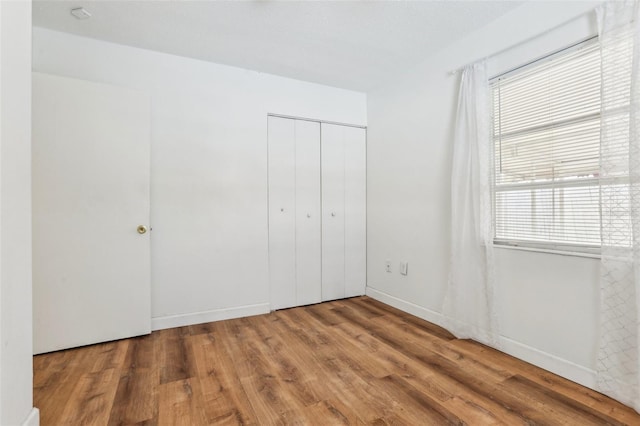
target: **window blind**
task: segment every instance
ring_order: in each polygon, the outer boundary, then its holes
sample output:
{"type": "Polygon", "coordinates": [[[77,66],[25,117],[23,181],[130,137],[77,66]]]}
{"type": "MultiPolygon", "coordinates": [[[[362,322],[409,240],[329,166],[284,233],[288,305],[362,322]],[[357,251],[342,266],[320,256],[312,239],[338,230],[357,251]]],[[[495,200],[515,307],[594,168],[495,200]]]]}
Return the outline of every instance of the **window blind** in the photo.
{"type": "Polygon", "coordinates": [[[534,64],[519,72],[492,80],[494,157],[495,175],[494,198],[495,242],[504,244],[598,247],[601,241],[600,234],[599,154],[600,146],[600,56],[597,42],[587,42],[579,47],[555,55],[550,59],[534,64]]]}

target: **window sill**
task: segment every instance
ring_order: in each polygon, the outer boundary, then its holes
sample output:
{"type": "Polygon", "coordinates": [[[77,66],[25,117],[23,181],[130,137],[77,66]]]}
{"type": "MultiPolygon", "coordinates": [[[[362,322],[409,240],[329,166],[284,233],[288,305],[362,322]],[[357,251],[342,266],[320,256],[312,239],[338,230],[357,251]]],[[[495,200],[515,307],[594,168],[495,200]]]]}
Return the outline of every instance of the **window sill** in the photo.
{"type": "Polygon", "coordinates": [[[566,256],[600,259],[601,257],[600,253],[586,252],[575,251],[567,250],[562,250],[546,248],[539,248],[501,244],[495,244],[494,242],[493,247],[499,249],[514,250],[534,252],[552,254],[566,256]]]}

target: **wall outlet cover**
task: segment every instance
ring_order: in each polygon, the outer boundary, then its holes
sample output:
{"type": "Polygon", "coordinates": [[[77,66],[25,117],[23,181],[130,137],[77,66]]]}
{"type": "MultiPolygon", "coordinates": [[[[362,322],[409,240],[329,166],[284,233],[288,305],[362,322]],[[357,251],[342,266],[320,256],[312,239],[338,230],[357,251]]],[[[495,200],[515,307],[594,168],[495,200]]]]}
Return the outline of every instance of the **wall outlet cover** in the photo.
{"type": "Polygon", "coordinates": [[[401,262],[400,265],[400,273],[403,275],[407,275],[408,273],[408,262],[401,262]]]}

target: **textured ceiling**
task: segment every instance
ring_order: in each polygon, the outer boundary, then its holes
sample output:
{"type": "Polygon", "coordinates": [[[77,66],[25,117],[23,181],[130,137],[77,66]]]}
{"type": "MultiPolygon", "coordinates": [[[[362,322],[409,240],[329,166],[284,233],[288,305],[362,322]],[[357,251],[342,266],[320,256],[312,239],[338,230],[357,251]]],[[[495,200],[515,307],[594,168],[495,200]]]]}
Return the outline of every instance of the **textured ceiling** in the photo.
{"type": "Polygon", "coordinates": [[[77,1],[34,1],[33,11],[34,25],[102,40],[240,67],[353,90],[367,91],[421,61],[434,52],[472,32],[518,6],[522,2],[488,1],[438,1],[414,2],[368,1],[350,2],[308,1],[294,2],[272,1],[77,1]],[[81,6],[93,14],[89,20],[76,20],[69,10],[81,6]]]}

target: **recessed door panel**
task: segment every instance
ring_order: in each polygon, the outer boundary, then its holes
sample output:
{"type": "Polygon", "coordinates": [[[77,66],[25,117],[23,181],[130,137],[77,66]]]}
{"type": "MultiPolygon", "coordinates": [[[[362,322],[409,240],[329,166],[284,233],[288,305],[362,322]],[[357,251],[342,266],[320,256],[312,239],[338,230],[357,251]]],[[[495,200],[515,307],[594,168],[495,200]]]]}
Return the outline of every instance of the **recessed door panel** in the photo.
{"type": "Polygon", "coordinates": [[[322,300],[331,300],[345,297],[345,219],[344,215],[345,199],[345,173],[344,126],[333,125],[322,123],[322,144],[321,148],[322,154],[322,246],[322,300]]]}
{"type": "Polygon", "coordinates": [[[366,130],[359,128],[349,127],[344,129],[345,157],[345,297],[364,295],[366,287],[366,130]]]}
{"type": "Polygon", "coordinates": [[[295,226],[295,182],[296,168],[295,145],[295,120],[276,117],[268,117],[268,141],[269,215],[269,277],[272,309],[280,309],[295,306],[296,302],[295,249],[296,243],[295,226]]]}
{"type": "Polygon", "coordinates": [[[302,120],[295,120],[296,189],[295,193],[296,205],[296,305],[303,305],[321,302],[321,213],[320,206],[321,202],[320,161],[320,123],[302,120]]]}

